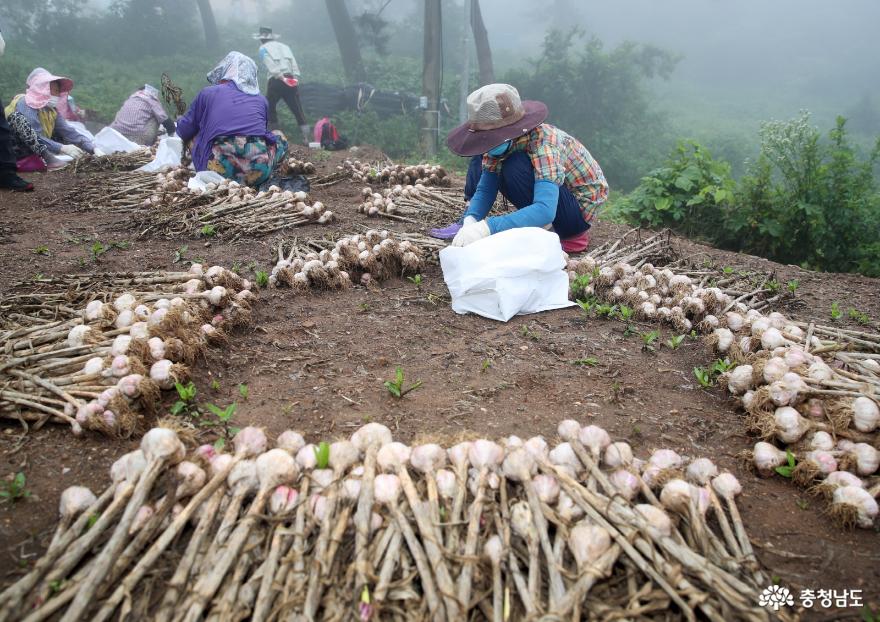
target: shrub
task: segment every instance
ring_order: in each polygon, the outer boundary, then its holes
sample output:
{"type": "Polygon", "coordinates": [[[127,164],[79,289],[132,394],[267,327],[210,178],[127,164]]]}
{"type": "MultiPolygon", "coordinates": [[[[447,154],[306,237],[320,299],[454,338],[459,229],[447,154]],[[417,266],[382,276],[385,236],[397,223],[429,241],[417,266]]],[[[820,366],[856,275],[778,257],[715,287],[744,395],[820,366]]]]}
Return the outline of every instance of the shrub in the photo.
{"type": "Polygon", "coordinates": [[[641,184],[629,195],[613,203],[611,214],[633,224],[655,227],[671,227],[690,236],[700,236],[715,240],[715,232],[723,220],[723,211],[733,201],[735,184],[730,175],[730,167],[726,162],[714,160],[708,150],[695,142],[689,141],[679,143],[664,165],[652,171],[641,180],[641,184]]]}
{"type": "Polygon", "coordinates": [[[766,123],[761,127],[761,153],[741,182],[735,208],[728,212],[725,225],[726,245],[738,250],[761,255],[783,263],[794,263],[813,269],[841,272],[857,271],[870,275],[880,275],[880,258],[877,254],[880,225],[880,201],[874,169],[880,156],[880,138],[867,158],[859,159],[847,137],[844,117],[839,117],[827,140],[822,142],[820,131],[809,124],[809,113],[805,112],[792,121],[766,123]]]}

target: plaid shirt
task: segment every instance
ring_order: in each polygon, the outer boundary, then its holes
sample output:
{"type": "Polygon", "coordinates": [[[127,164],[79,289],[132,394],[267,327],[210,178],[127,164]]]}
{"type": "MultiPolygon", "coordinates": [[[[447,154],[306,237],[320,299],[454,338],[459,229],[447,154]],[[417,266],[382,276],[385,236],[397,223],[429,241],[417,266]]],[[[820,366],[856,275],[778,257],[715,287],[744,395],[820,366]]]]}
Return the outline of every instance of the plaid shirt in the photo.
{"type": "MultiPolygon", "coordinates": [[[[585,221],[589,222],[595,215],[600,205],[604,204],[608,194],[608,184],[599,165],[582,143],[557,127],[544,123],[524,135],[513,140],[510,148],[505,155],[518,151],[525,151],[531,159],[535,172],[535,179],[550,181],[558,185],[567,187],[578,200],[585,221]]],[[[483,169],[492,172],[499,172],[503,166],[504,157],[498,158],[485,154],[483,158],[483,169]]]]}
{"type": "Polygon", "coordinates": [[[123,104],[110,127],[126,136],[139,136],[147,134],[155,134],[159,124],[167,120],[168,116],[161,103],[155,98],[136,93],[130,96],[123,104]]]}

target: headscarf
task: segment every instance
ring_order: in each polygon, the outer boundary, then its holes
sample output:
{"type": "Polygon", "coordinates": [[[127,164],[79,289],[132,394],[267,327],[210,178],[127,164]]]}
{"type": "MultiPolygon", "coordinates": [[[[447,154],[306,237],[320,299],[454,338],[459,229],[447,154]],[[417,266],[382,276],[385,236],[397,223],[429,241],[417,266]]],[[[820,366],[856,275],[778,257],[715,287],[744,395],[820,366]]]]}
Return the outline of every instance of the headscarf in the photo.
{"type": "Polygon", "coordinates": [[[240,91],[246,94],[255,95],[259,93],[259,89],[257,81],[257,66],[251,58],[237,51],[231,51],[206,77],[211,84],[218,84],[223,80],[232,81],[240,91]]]}
{"type": "Polygon", "coordinates": [[[159,90],[155,87],[146,83],[143,88],[135,92],[134,95],[141,98],[159,101],[160,94],[159,90]]]}
{"type": "Polygon", "coordinates": [[[54,75],[42,67],[38,67],[31,72],[26,81],[27,87],[25,95],[25,101],[28,106],[34,109],[40,110],[45,108],[51,96],[50,85],[53,81],[59,81],[59,99],[62,93],[66,94],[70,92],[74,85],[72,80],[68,78],[54,75]]]}

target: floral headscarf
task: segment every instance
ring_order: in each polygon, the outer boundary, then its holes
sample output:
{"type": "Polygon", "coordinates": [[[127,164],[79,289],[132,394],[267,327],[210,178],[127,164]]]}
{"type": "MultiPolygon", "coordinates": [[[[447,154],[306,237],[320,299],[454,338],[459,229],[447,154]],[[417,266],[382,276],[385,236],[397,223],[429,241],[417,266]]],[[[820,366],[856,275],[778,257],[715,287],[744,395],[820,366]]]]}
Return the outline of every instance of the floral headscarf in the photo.
{"type": "Polygon", "coordinates": [[[257,81],[257,66],[251,58],[237,51],[231,51],[206,77],[211,84],[217,84],[224,79],[233,82],[238,89],[244,93],[251,95],[259,94],[259,89],[257,81]]]}

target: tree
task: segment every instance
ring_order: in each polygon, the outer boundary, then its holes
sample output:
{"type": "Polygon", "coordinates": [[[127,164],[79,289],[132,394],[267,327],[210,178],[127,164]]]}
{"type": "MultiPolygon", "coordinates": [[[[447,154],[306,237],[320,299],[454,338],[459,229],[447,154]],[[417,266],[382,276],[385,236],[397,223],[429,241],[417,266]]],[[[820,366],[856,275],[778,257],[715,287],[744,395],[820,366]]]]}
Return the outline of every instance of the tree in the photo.
{"type": "Polygon", "coordinates": [[[477,57],[479,70],[479,81],[481,85],[491,84],[495,82],[494,71],[491,50],[489,43],[488,36],[482,17],[480,7],[479,0],[473,0],[472,4],[471,25],[473,31],[477,53],[477,57]]]}
{"type": "Polygon", "coordinates": [[[325,0],[327,8],[340,51],[344,70],[347,78],[351,82],[366,82],[366,74],[361,56],[357,37],[345,0],[325,0]]]}
{"type": "Polygon", "coordinates": [[[201,17],[204,29],[206,45],[208,49],[213,50],[219,46],[219,35],[210,0],[196,0],[201,17]]]}

